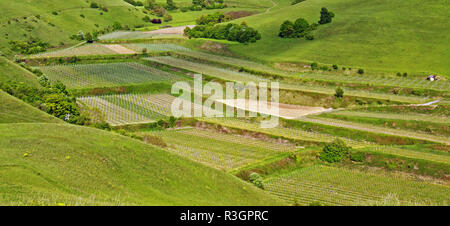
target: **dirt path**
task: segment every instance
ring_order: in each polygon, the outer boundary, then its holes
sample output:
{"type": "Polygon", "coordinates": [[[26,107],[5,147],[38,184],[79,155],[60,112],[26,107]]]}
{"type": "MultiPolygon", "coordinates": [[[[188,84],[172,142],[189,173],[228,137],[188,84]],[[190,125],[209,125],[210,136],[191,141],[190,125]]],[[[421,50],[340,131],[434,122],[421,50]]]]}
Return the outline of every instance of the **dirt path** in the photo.
{"type": "Polygon", "coordinates": [[[343,128],[358,130],[362,131],[395,136],[400,136],[407,137],[419,140],[423,140],[435,142],[450,145],[450,138],[443,137],[409,131],[394,129],[387,128],[376,126],[350,122],[340,120],[330,119],[321,119],[308,117],[304,117],[297,120],[301,121],[315,123],[325,125],[343,128]]]}
{"type": "Polygon", "coordinates": [[[271,10],[277,6],[278,6],[278,2],[277,4],[274,0],[269,0],[272,2],[273,6],[267,9],[265,13],[269,13],[271,10]]]}

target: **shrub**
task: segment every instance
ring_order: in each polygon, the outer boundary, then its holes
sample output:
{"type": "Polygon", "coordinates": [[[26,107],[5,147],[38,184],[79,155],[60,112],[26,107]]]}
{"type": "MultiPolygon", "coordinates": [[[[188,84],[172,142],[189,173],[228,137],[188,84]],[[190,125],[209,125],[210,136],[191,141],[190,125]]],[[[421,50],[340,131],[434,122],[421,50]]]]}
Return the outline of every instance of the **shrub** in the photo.
{"type": "Polygon", "coordinates": [[[343,91],[342,87],[337,87],[335,91],[335,97],[340,98],[342,98],[344,95],[344,89],[343,91]]]}
{"type": "Polygon", "coordinates": [[[37,38],[30,37],[27,41],[18,41],[20,40],[12,41],[8,42],[11,46],[11,50],[15,52],[18,52],[24,54],[34,54],[38,53],[43,52],[49,47],[50,47],[50,44],[41,40],[37,38]]]}
{"type": "Polygon", "coordinates": [[[320,154],[320,159],[324,161],[332,163],[341,161],[344,155],[346,155],[350,149],[342,140],[338,139],[337,139],[330,143],[325,145],[321,153],[320,154]]]}
{"type": "Polygon", "coordinates": [[[249,179],[251,183],[255,185],[255,186],[259,188],[264,189],[262,181],[262,177],[257,173],[254,172],[250,174],[249,179]]]}
{"type": "Polygon", "coordinates": [[[167,0],[166,3],[165,9],[169,10],[173,10],[177,9],[177,7],[173,1],[174,0],[167,0]]]}
{"type": "Polygon", "coordinates": [[[311,64],[311,69],[314,70],[318,70],[319,68],[318,63],[314,62],[311,64]]]}
{"type": "Polygon", "coordinates": [[[330,23],[332,22],[332,18],[336,15],[332,12],[330,10],[329,12],[327,8],[323,7],[321,10],[321,15],[320,19],[318,23],[321,24],[325,24],[330,23]]]}
{"type": "Polygon", "coordinates": [[[58,15],[58,12],[54,11],[51,13],[54,15],[58,15]]]}
{"type": "Polygon", "coordinates": [[[165,14],[163,18],[165,22],[169,22],[172,21],[172,16],[168,14],[165,14]]]}
{"type": "Polygon", "coordinates": [[[203,15],[196,20],[196,23],[199,25],[214,25],[220,23],[226,22],[231,20],[231,17],[226,15],[222,12],[217,12],[213,14],[203,15]]]}
{"type": "Polygon", "coordinates": [[[357,73],[362,75],[363,73],[364,75],[364,69],[358,69],[357,73]]]}
{"type": "Polygon", "coordinates": [[[90,5],[90,8],[99,8],[99,6],[96,2],[92,2],[90,5]]]}
{"type": "Polygon", "coordinates": [[[339,70],[338,65],[335,64],[332,66],[334,70],[338,70],[338,68],[339,70]]]}
{"type": "Polygon", "coordinates": [[[199,25],[193,28],[194,29],[186,28],[183,33],[190,38],[208,38],[215,39],[232,41],[236,41],[242,43],[251,43],[261,39],[260,33],[256,30],[252,28],[245,25],[231,24],[224,25],[219,25],[211,26],[199,25]]]}
{"type": "Polygon", "coordinates": [[[361,152],[354,152],[356,153],[352,153],[350,156],[350,158],[352,161],[359,162],[364,162],[365,160],[365,153],[361,152]]]}

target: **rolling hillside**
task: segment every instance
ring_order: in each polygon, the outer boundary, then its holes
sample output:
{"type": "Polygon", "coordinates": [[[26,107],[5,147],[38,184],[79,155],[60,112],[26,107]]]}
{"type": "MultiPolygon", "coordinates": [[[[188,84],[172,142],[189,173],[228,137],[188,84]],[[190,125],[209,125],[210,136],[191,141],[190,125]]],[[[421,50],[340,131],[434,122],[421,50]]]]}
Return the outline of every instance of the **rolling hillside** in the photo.
{"type": "Polygon", "coordinates": [[[335,64],[356,67],[413,73],[428,72],[440,73],[446,75],[450,74],[450,35],[448,31],[450,27],[449,3],[445,0],[375,0],[371,1],[359,0],[307,0],[291,7],[292,0],[275,0],[279,5],[267,13],[241,19],[257,29],[262,33],[262,40],[250,45],[233,45],[229,47],[237,53],[267,61],[311,62],[316,61],[320,63],[335,64]],[[286,20],[293,21],[302,16],[311,23],[319,21],[321,7],[326,7],[336,15],[332,23],[320,26],[314,33],[315,40],[311,41],[303,39],[283,39],[278,37],[279,27],[286,20]]]}
{"type": "Polygon", "coordinates": [[[90,128],[61,124],[36,124],[0,124],[0,192],[0,205],[56,205],[60,204],[71,205],[279,205],[283,203],[250,185],[243,182],[233,176],[181,158],[133,139],[90,128]]]}
{"type": "Polygon", "coordinates": [[[62,121],[37,109],[10,95],[1,90],[0,91],[0,100],[1,104],[0,113],[0,123],[35,123],[40,122],[57,123],[61,123],[62,121]]]}

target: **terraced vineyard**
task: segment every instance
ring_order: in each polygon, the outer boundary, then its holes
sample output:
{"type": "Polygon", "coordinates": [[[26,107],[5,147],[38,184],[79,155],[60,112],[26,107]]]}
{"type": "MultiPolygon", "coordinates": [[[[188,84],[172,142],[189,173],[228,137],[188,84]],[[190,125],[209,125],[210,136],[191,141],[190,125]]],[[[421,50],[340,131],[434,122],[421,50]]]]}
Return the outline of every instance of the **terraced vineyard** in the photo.
{"type": "MultiPolygon", "coordinates": [[[[158,95],[134,94],[124,94],[120,95],[112,95],[93,97],[92,96],[79,98],[76,100],[84,104],[93,112],[99,111],[102,115],[96,117],[103,117],[104,120],[114,126],[128,124],[145,123],[157,121],[157,120],[166,118],[171,115],[170,106],[175,97],[166,94],[158,95]]],[[[103,118],[97,118],[100,120],[103,118]]]]}
{"type": "Polygon", "coordinates": [[[102,44],[91,44],[89,45],[84,45],[76,47],[59,50],[48,52],[43,53],[30,56],[30,58],[55,57],[62,57],[79,56],[100,55],[111,55],[118,54],[118,53],[109,48],[102,44]]]}
{"type": "Polygon", "coordinates": [[[411,78],[389,77],[385,77],[370,75],[372,76],[350,75],[340,75],[320,74],[316,74],[307,73],[300,75],[300,79],[301,78],[313,79],[318,80],[336,82],[350,83],[363,84],[368,84],[384,86],[391,86],[411,88],[430,89],[442,91],[450,91],[450,82],[445,80],[431,81],[426,80],[425,77],[421,79],[417,78],[411,78]]]}
{"type": "MultiPolygon", "coordinates": [[[[208,118],[206,119],[201,119],[206,122],[217,124],[228,127],[241,129],[250,131],[259,132],[275,136],[283,137],[288,139],[301,140],[305,141],[323,143],[332,141],[338,137],[327,134],[322,133],[312,132],[302,130],[279,127],[267,129],[260,127],[258,123],[252,123],[242,120],[234,118],[208,118]]],[[[356,141],[348,139],[342,138],[347,144],[351,146],[356,148],[370,146],[374,144],[367,142],[356,141]]]]}
{"type": "Polygon", "coordinates": [[[392,155],[400,156],[415,159],[421,159],[429,161],[442,163],[449,164],[450,166],[450,154],[443,152],[439,154],[424,152],[426,151],[420,151],[401,148],[392,147],[388,146],[372,146],[374,147],[369,147],[358,149],[365,152],[375,152],[392,155]]]}
{"type": "Polygon", "coordinates": [[[147,33],[139,31],[116,31],[99,37],[100,40],[111,40],[130,39],[139,39],[152,38],[154,35],[147,33]]]}
{"type": "Polygon", "coordinates": [[[161,44],[163,43],[155,44],[138,43],[136,44],[123,44],[123,46],[129,49],[131,49],[137,52],[142,52],[143,48],[147,49],[147,52],[165,52],[172,51],[189,52],[192,50],[190,49],[179,45],[173,44],[161,44]]]}
{"type": "Polygon", "coordinates": [[[436,185],[420,182],[412,181],[404,179],[360,172],[345,169],[341,169],[319,165],[299,169],[290,173],[266,180],[264,183],[265,190],[293,204],[296,202],[303,205],[308,205],[314,202],[318,202],[324,205],[371,205],[382,204],[384,197],[388,195],[396,195],[403,205],[425,204],[438,205],[447,205],[450,201],[450,192],[447,186],[436,185]]]}
{"type": "Polygon", "coordinates": [[[260,63],[243,59],[224,56],[196,51],[192,51],[188,52],[185,52],[177,53],[182,56],[186,56],[205,61],[229,65],[237,67],[244,67],[257,71],[268,72],[278,74],[284,74],[285,72],[280,71],[260,63]]]}
{"type": "Polygon", "coordinates": [[[198,63],[176,58],[172,57],[153,57],[151,58],[146,58],[147,60],[152,61],[177,68],[179,68],[215,77],[225,80],[231,81],[244,82],[255,81],[253,82],[260,81],[268,81],[259,77],[246,73],[242,73],[231,70],[216,67],[205,64],[198,63]]]}
{"type": "Polygon", "coordinates": [[[439,123],[446,124],[450,124],[450,119],[447,117],[441,116],[443,117],[436,116],[413,114],[402,114],[388,113],[390,114],[373,112],[355,111],[350,111],[344,110],[342,111],[337,111],[329,113],[327,114],[338,115],[346,116],[353,117],[351,116],[362,117],[368,117],[373,118],[388,119],[409,120],[426,122],[439,123]]]}
{"type": "Polygon", "coordinates": [[[101,87],[149,82],[171,81],[182,80],[183,78],[179,76],[141,64],[132,62],[126,62],[122,63],[94,64],[85,64],[63,65],[38,67],[50,80],[54,81],[58,80],[62,82],[69,88],[75,89],[78,88],[86,88],[101,87]]]}
{"type": "MultiPolygon", "coordinates": [[[[155,57],[151,58],[146,58],[146,59],[173,67],[187,70],[219,78],[228,81],[247,82],[251,81],[256,82],[269,82],[269,80],[249,73],[239,72],[235,70],[222,68],[214,66],[171,57],[155,57]]],[[[394,101],[412,103],[425,103],[428,99],[423,97],[411,96],[396,95],[384,93],[370,92],[359,90],[346,89],[345,91],[346,95],[367,98],[373,98],[394,101]]],[[[330,95],[334,95],[336,87],[329,87],[308,85],[297,83],[292,83],[280,82],[280,89],[293,90],[298,91],[320,93],[330,95]]],[[[186,55],[191,53],[182,53],[186,55]]]]}
{"type": "Polygon", "coordinates": [[[367,124],[352,122],[341,120],[324,118],[316,117],[304,117],[297,120],[307,122],[308,122],[338,127],[351,129],[369,132],[389,135],[396,136],[400,136],[407,137],[419,140],[423,140],[428,141],[450,145],[450,138],[448,137],[439,136],[418,132],[404,130],[398,129],[394,129],[377,126],[367,124]]]}
{"type": "Polygon", "coordinates": [[[251,141],[238,136],[221,134],[213,131],[206,131],[198,129],[183,129],[185,130],[171,131],[139,132],[136,134],[142,136],[146,134],[162,137],[165,142],[169,145],[168,149],[174,153],[187,158],[210,166],[216,168],[224,170],[232,170],[246,165],[252,163],[263,160],[268,157],[276,155],[284,152],[293,150],[296,147],[290,147],[285,145],[261,141],[257,140],[251,141]]]}

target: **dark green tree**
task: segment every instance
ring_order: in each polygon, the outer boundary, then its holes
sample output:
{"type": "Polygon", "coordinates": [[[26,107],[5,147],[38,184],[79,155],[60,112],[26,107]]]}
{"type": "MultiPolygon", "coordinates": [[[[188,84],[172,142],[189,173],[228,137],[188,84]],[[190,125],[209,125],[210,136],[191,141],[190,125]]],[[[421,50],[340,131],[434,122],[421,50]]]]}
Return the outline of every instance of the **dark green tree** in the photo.
{"type": "Polygon", "coordinates": [[[309,23],[303,18],[299,18],[294,22],[294,26],[295,32],[297,37],[301,37],[305,36],[310,27],[309,23]]]}
{"type": "Polygon", "coordinates": [[[332,12],[327,10],[329,9],[325,8],[324,6],[321,10],[321,16],[319,22],[319,24],[325,24],[330,23],[332,22],[332,18],[336,15],[332,12]]]}
{"type": "Polygon", "coordinates": [[[287,20],[281,25],[280,29],[279,36],[283,38],[289,38],[294,36],[295,32],[294,24],[290,21],[287,20]]]}
{"type": "Polygon", "coordinates": [[[344,91],[341,87],[337,87],[335,91],[335,97],[340,98],[342,98],[344,95],[344,91]]]}

